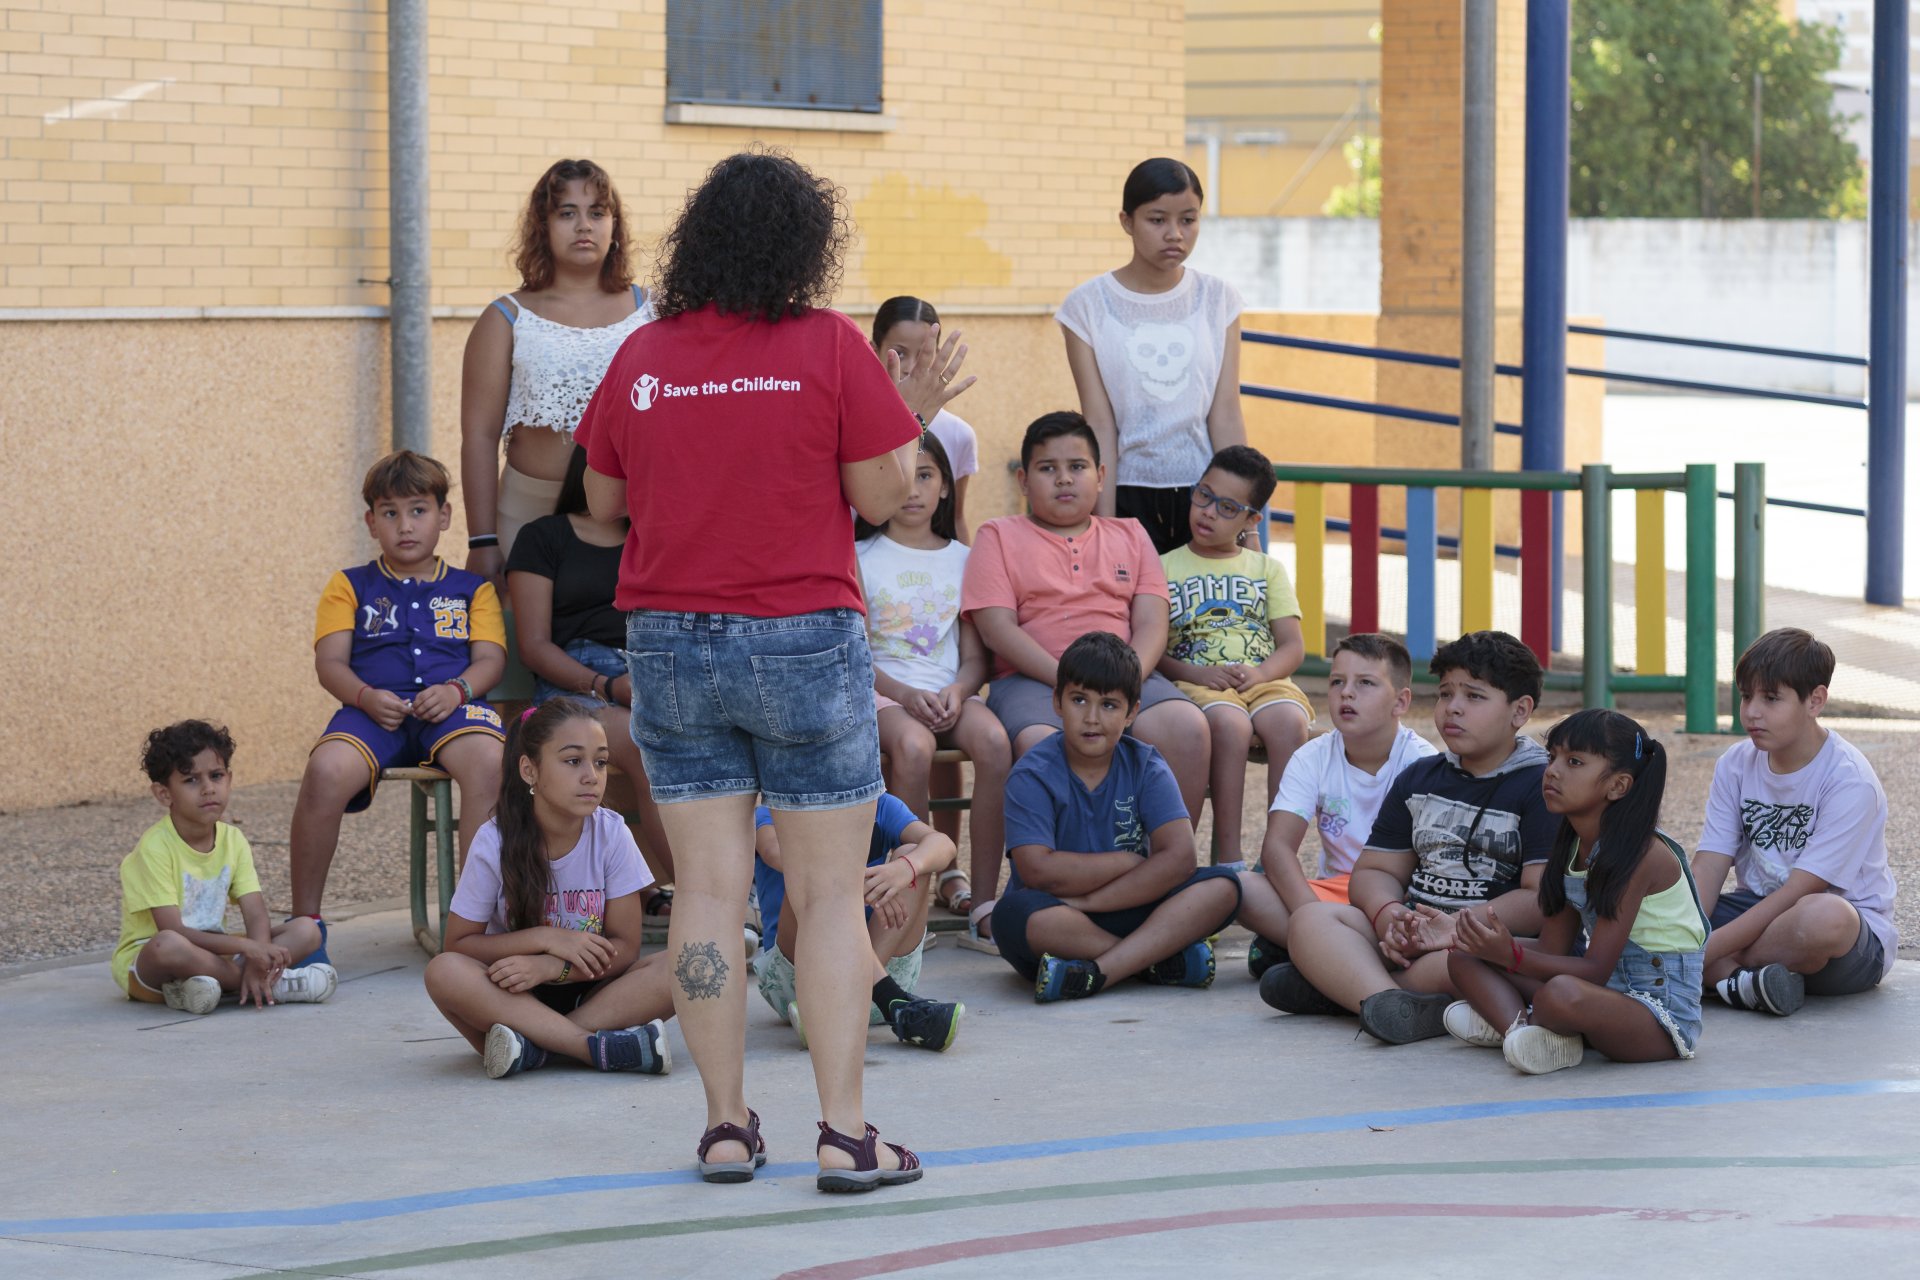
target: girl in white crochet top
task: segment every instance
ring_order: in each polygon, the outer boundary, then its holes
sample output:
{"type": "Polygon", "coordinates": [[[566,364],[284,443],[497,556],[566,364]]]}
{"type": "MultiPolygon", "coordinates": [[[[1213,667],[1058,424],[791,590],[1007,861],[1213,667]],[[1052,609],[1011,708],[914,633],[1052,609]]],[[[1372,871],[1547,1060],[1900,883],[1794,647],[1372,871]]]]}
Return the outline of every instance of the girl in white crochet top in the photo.
{"type": "Polygon", "coordinates": [[[520,219],[514,261],[522,287],[488,307],[474,325],[464,353],[461,405],[461,487],[470,535],[466,567],[499,583],[514,539],[525,523],[553,512],[573,449],[572,431],[621,343],[654,315],[645,291],[633,283],[629,236],[618,195],[607,173],[591,160],[559,160],[536,182],[520,219]]]}

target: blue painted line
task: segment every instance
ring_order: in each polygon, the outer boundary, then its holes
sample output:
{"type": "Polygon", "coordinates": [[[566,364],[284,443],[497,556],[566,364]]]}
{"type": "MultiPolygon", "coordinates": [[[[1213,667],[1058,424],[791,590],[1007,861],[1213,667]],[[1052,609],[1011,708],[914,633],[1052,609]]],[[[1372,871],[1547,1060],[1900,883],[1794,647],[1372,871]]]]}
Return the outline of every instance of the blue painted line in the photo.
{"type": "MultiPolygon", "coordinates": [[[[1396,1110],[1381,1110],[1263,1122],[1122,1133],[921,1153],[928,1168],[979,1166],[1060,1156],[1184,1144],[1357,1131],[1373,1127],[1405,1128],[1499,1118],[1616,1110],[1652,1110],[1920,1093],[1920,1080],[1873,1080],[1775,1087],[1498,1101],[1396,1110]]],[[[84,1234],[133,1231],[173,1231],[334,1226],[442,1209],[561,1196],[632,1190],[693,1183],[697,1174],[690,1169],[665,1172],[576,1176],[290,1209],[0,1220],[0,1235],[84,1234]]],[[[761,1177],[811,1177],[817,1167],[812,1161],[766,1165],[761,1177]]]]}

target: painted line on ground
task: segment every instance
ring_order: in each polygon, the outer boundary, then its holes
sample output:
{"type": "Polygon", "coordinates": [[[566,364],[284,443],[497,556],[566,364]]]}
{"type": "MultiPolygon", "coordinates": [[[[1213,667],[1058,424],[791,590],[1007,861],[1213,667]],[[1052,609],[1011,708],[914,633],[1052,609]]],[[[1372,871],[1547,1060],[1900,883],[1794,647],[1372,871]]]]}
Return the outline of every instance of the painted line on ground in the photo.
{"type": "Polygon", "coordinates": [[[264,1274],[326,1277],[495,1259],[581,1246],[883,1218],[906,1218],[969,1210],[1140,1195],[1159,1196],[1186,1191],[1396,1177],[1533,1175],[1563,1173],[1803,1169],[1873,1170],[1920,1167],[1920,1153],[1888,1156],[1676,1157],[1606,1157],[1356,1164],[1224,1171],[1099,1182],[1058,1184],[918,1199],[893,1198],[840,1201],[821,1208],[577,1229],[439,1246],[300,1267],[290,1266],[264,1274]]]}
{"type": "Polygon", "coordinates": [[[1460,1219],[1552,1220],[1602,1217],[1641,1222],[1714,1222],[1743,1220],[1751,1216],[1739,1210],[1676,1210],[1604,1206],[1461,1203],[1359,1203],[1229,1209],[1158,1218],[1078,1225],[1009,1235],[984,1236],[784,1272],[777,1280],[862,1280],[957,1261],[1030,1252],[1211,1227],[1278,1222],[1437,1217],[1460,1219]]]}
{"type": "MultiPolygon", "coordinates": [[[[1920,1093],[1920,1080],[1871,1080],[1772,1087],[1509,1100],[1393,1110],[1377,1110],[1262,1122],[1132,1132],[921,1153],[929,1169],[1008,1163],[1059,1156],[1205,1142],[1226,1142],[1589,1111],[1644,1110],[1769,1103],[1920,1093]]],[[[37,1235],[126,1231],[169,1231],[332,1226],[431,1211],[529,1199],[692,1184],[697,1176],[691,1168],[672,1171],[573,1176],[321,1205],[302,1208],[0,1220],[0,1234],[37,1235]]],[[[809,1161],[766,1166],[762,1177],[811,1176],[817,1167],[809,1161]]]]}

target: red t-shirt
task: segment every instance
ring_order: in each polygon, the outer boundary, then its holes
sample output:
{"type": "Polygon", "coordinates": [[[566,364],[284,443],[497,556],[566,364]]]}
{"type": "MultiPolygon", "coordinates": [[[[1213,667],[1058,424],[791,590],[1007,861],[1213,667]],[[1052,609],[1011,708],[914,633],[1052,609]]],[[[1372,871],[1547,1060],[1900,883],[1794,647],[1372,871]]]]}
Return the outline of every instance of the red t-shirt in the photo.
{"type": "Polygon", "coordinates": [[[857,584],[851,514],[838,468],[893,451],[918,437],[920,428],[855,323],[840,313],[820,309],[771,323],[708,308],[645,324],[621,345],[575,432],[595,472],[626,480],[631,531],[624,547],[615,604],[619,608],[785,617],[839,607],[864,608],[857,584]]]}

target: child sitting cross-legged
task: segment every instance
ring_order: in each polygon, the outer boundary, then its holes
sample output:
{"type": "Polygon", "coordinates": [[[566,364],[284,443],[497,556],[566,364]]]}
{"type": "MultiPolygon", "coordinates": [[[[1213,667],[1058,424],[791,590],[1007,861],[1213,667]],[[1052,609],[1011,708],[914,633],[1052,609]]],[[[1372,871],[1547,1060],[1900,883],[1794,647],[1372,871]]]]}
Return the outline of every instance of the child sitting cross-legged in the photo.
{"type": "Polygon", "coordinates": [[[1540,796],[1546,752],[1521,733],[1542,691],[1542,670],[1530,649],[1508,633],[1487,631],[1467,634],[1440,648],[1429,664],[1440,685],[1433,716],[1447,753],[1410,764],[1392,783],[1349,882],[1349,904],[1307,903],[1289,922],[1289,961],[1266,970],[1259,991],[1266,1004],[1291,1014],[1358,1012],[1363,1030],[1386,1043],[1405,1043],[1444,1034],[1443,1010],[1458,996],[1449,977],[1446,952],[1454,941],[1454,913],[1490,904],[1515,935],[1534,936],[1540,919],[1536,890],[1558,826],[1540,796]]]}
{"type": "Polygon", "coordinates": [[[1819,722],[1836,664],[1830,648],[1802,629],[1784,627],[1761,636],[1740,657],[1735,670],[1741,721],[1749,740],[1730,747],[1716,763],[1693,872],[1714,929],[1706,951],[1706,984],[1732,1008],[1786,1016],[1798,1009],[1807,995],[1834,996],[1864,992],[1879,984],[1894,965],[1899,936],[1892,913],[1896,890],[1886,843],[1888,800],[1871,764],[1857,748],[1819,722]],[[1735,873],[1736,887],[1722,889],[1729,868],[1735,873]]]}
{"type": "Polygon", "coordinates": [[[324,1001],[335,991],[336,971],[327,963],[306,963],[322,942],[316,922],[300,918],[272,926],[247,841],[237,828],[221,821],[230,797],[234,743],[225,729],[190,719],[150,733],[142,762],[156,800],[167,809],[121,864],[122,904],[120,937],[111,961],[113,977],[130,999],[198,1015],[212,1012],[226,995],[257,1005],[324,1001]],[[225,933],[225,914],[230,901],[240,907],[245,933],[225,933]]]}
{"type": "Polygon", "coordinates": [[[1665,751],[1637,722],[1615,711],[1589,708],[1568,717],[1550,731],[1542,785],[1545,807],[1562,819],[1537,895],[1543,923],[1538,940],[1517,940],[1494,906],[1462,909],[1455,917],[1455,943],[1447,962],[1453,984],[1465,999],[1444,1010],[1445,1028],[1465,1044],[1502,1048],[1510,1066],[1533,1075],[1578,1065],[1588,1043],[1615,1061],[1641,1062],[1693,1057],[1701,1028],[1701,976],[1708,925],[1695,893],[1684,850],[1656,827],[1666,775],[1665,751]],[[1584,954],[1570,954],[1584,934],[1584,954]]]}
{"type": "Polygon", "coordinates": [[[1292,756],[1270,808],[1260,869],[1242,874],[1243,905],[1237,922],[1256,932],[1248,953],[1249,972],[1256,981],[1276,964],[1286,961],[1290,917],[1314,902],[1347,903],[1351,876],[1392,782],[1408,765],[1436,754],[1436,749],[1402,722],[1412,701],[1412,667],[1409,652],[1399,641],[1380,633],[1353,633],[1339,641],[1332,656],[1327,682],[1327,707],[1335,732],[1314,738],[1292,756]],[[1309,880],[1298,854],[1310,824],[1319,833],[1320,857],[1316,876],[1309,880]]]}
{"type": "Polygon", "coordinates": [[[1206,988],[1214,979],[1214,954],[1206,939],[1231,921],[1240,904],[1240,883],[1229,867],[1196,867],[1193,830],[1171,771],[1154,747],[1124,735],[1139,711],[1141,675],[1136,651],[1110,632],[1093,631],[1076,640],[1061,654],[1053,702],[1062,729],[1031,748],[1013,769],[1007,787],[1006,819],[1011,871],[1008,887],[993,910],[993,932],[1003,957],[1034,986],[1036,1002],[1095,996],[1108,984],[1135,975],[1159,984],[1206,988]]]}
{"type": "Polygon", "coordinates": [[[602,805],[610,750],[594,704],[562,695],[531,709],[510,726],[503,753],[510,782],[503,787],[494,815],[479,830],[453,896],[442,952],[426,966],[426,988],[433,1002],[482,1058],[486,1075],[497,1079],[544,1066],[552,1055],[568,1057],[602,1070],[667,1074],[671,1058],[662,1020],[673,1013],[665,953],[637,959],[643,926],[642,892],[653,880],[622,817],[602,805]]]}
{"type": "MultiPolygon", "coordinates": [[[[966,1006],[916,996],[925,945],[930,881],[955,862],[956,848],[952,841],[921,820],[898,798],[884,792],[878,799],[865,876],[865,899],[871,954],[872,1005],[869,1025],[887,1024],[902,1043],[941,1052],[952,1045],[966,1006]]],[[[796,911],[787,899],[783,860],[770,809],[756,807],[755,889],[767,951],[757,963],[759,991],[772,1009],[806,1041],[797,998],[795,958],[799,932],[796,911]]]]}
{"type": "Polygon", "coordinates": [[[1205,712],[1211,736],[1210,785],[1219,865],[1243,864],[1241,818],[1249,752],[1256,735],[1267,754],[1267,799],[1271,803],[1293,753],[1306,742],[1313,717],[1312,704],[1291,678],[1305,654],[1297,600],[1283,566],[1257,548],[1259,525],[1275,485],[1272,462],[1245,444],[1217,451],[1190,495],[1191,541],[1161,556],[1170,602],[1170,640],[1157,668],[1205,712]]]}

